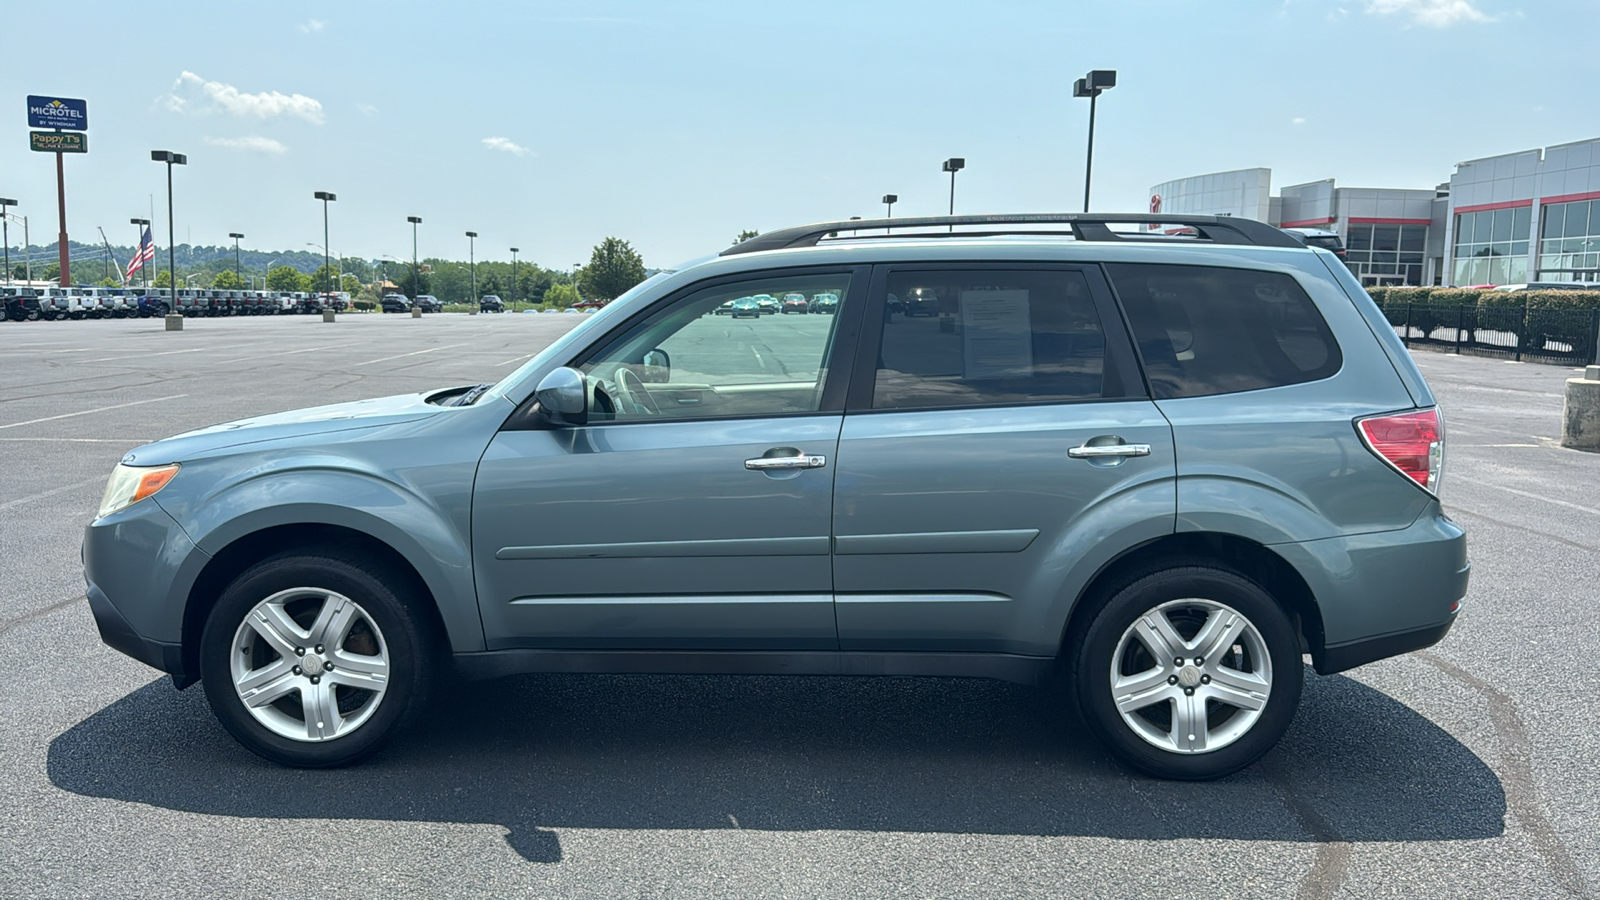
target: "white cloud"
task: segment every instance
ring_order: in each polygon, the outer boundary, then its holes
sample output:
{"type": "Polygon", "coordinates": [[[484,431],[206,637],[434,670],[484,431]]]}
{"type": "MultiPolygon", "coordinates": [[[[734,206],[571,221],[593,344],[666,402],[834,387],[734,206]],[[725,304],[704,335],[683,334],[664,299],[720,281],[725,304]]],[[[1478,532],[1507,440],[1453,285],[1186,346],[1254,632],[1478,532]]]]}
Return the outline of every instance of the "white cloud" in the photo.
{"type": "Polygon", "coordinates": [[[1385,16],[1399,15],[1410,19],[1413,23],[1431,27],[1446,27],[1464,22],[1483,23],[1493,21],[1491,17],[1477,8],[1471,0],[1367,0],[1366,11],[1370,14],[1385,16]]]}
{"type": "Polygon", "coordinates": [[[364,103],[358,105],[357,110],[366,116],[371,116],[376,115],[379,111],[376,106],[364,103]]]}
{"type": "Polygon", "coordinates": [[[1291,119],[1291,123],[1295,125],[1303,125],[1306,121],[1306,117],[1295,117],[1291,119]]]}
{"type": "Polygon", "coordinates": [[[252,94],[243,92],[231,84],[206,80],[194,73],[185,70],[175,82],[171,93],[165,100],[167,109],[181,113],[191,107],[191,98],[198,94],[209,100],[212,108],[219,109],[235,115],[268,118],[283,115],[294,116],[315,124],[323,123],[323,106],[319,101],[301,94],[285,94],[275,91],[266,91],[252,94]]]}
{"type": "Polygon", "coordinates": [[[505,152],[518,156],[528,155],[531,151],[527,148],[519,145],[504,137],[486,137],[481,142],[489,149],[505,152]]]}
{"type": "Polygon", "coordinates": [[[304,33],[310,34],[322,31],[326,23],[320,20],[310,19],[303,23],[299,24],[298,28],[304,33]]]}
{"type": "Polygon", "coordinates": [[[285,153],[288,148],[282,143],[274,139],[258,136],[247,136],[236,138],[224,138],[208,137],[204,138],[204,142],[209,145],[233,149],[277,155],[285,153]]]}

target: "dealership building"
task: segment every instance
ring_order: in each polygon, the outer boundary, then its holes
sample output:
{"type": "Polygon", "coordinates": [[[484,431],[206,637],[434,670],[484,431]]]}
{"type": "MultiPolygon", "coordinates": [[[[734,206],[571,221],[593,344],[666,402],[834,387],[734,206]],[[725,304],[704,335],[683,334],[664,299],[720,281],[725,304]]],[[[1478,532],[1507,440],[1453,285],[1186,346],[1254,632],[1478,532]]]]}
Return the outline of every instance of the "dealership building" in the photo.
{"type": "Polygon", "coordinates": [[[1251,168],[1178,179],[1153,186],[1149,199],[1151,212],[1245,216],[1283,227],[1318,228],[1341,235],[1352,271],[1367,285],[1444,285],[1515,284],[1533,281],[1600,281],[1600,138],[1596,139],[1458,163],[1448,181],[1431,188],[1341,188],[1331,179],[1286,186],[1272,195],[1270,168],[1251,168]]]}

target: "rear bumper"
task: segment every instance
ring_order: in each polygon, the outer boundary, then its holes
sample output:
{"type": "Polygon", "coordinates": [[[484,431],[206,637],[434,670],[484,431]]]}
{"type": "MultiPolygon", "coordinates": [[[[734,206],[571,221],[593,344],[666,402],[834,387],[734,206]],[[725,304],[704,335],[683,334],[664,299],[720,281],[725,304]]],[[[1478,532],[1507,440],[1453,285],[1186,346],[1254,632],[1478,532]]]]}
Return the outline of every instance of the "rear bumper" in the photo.
{"type": "Polygon", "coordinates": [[[1311,652],[1318,673],[1332,674],[1381,659],[1430,646],[1441,640],[1454,625],[1470,580],[1465,533],[1433,503],[1411,526],[1403,530],[1276,545],[1272,547],[1301,574],[1315,599],[1321,621],[1321,641],[1312,640],[1311,652]]]}

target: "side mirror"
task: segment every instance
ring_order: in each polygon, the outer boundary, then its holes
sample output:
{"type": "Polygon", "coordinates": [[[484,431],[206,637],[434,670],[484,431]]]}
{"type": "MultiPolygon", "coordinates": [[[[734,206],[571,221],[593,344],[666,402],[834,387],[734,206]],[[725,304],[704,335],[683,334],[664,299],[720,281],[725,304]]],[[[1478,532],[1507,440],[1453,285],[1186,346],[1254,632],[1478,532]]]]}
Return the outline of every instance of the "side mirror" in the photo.
{"type": "Polygon", "coordinates": [[[670,356],[666,351],[656,348],[645,353],[642,360],[644,370],[641,374],[641,380],[648,383],[665,383],[670,381],[670,356]]]}
{"type": "Polygon", "coordinates": [[[543,378],[536,389],[536,397],[541,409],[555,420],[565,424],[582,425],[587,421],[588,403],[585,375],[569,367],[561,367],[552,371],[543,378]]]}

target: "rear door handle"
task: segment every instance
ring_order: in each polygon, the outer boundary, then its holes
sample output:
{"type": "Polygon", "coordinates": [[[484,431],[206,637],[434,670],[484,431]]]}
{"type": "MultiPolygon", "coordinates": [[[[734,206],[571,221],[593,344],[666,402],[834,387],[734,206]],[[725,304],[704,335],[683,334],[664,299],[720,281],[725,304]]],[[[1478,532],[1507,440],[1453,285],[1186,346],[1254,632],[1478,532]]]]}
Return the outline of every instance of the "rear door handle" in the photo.
{"type": "Polygon", "coordinates": [[[1151,455],[1151,446],[1147,444],[1125,444],[1117,444],[1096,446],[1084,445],[1079,447],[1071,448],[1067,451],[1069,457],[1076,459],[1090,459],[1120,457],[1143,457],[1151,455]]]}
{"type": "Polygon", "coordinates": [[[826,457],[821,455],[813,455],[796,452],[794,455],[769,457],[765,456],[746,460],[744,464],[745,468],[751,470],[800,469],[820,468],[826,466],[826,457]]]}

